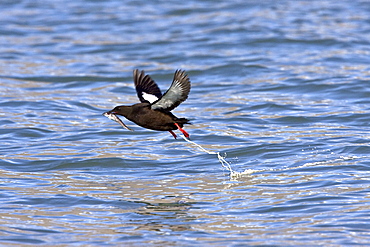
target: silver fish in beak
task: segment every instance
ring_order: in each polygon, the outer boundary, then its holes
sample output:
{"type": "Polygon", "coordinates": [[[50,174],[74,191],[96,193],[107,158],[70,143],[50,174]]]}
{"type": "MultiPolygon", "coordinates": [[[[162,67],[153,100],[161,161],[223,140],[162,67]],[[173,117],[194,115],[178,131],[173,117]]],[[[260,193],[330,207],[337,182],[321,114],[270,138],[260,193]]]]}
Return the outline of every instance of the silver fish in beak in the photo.
{"type": "Polygon", "coordinates": [[[119,123],[120,125],[128,130],[133,131],[132,129],[131,129],[123,123],[121,119],[115,114],[111,112],[106,112],[102,114],[104,115],[102,116],[104,116],[110,119],[111,120],[112,120],[119,123]]]}

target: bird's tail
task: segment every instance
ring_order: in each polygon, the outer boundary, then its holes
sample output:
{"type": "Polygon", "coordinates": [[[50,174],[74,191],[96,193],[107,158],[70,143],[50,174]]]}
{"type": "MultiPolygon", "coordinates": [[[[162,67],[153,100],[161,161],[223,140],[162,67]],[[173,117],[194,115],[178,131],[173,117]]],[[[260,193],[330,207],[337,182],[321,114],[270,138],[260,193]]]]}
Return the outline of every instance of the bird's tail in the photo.
{"type": "Polygon", "coordinates": [[[174,121],[177,123],[181,125],[187,124],[191,124],[189,119],[183,118],[178,118],[174,121]]]}

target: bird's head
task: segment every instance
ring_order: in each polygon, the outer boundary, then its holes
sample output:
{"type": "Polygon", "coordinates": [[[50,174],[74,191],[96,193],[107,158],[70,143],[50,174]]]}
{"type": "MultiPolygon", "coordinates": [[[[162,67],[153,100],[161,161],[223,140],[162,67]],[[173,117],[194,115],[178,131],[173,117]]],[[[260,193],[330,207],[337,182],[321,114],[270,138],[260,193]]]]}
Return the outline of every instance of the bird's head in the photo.
{"type": "Polygon", "coordinates": [[[116,106],[116,107],[109,111],[104,113],[103,115],[106,114],[114,114],[123,116],[127,116],[131,111],[132,110],[130,106],[116,106]]]}

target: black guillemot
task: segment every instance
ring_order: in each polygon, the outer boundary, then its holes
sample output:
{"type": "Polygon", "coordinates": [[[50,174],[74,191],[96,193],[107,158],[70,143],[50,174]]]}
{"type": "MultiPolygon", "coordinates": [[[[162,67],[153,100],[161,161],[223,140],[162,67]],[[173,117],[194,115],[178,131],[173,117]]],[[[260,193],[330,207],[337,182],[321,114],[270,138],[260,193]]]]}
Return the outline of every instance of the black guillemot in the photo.
{"type": "Polygon", "coordinates": [[[185,71],[181,70],[176,70],[171,86],[162,96],[162,94],[158,86],[152,78],[143,71],[139,72],[136,68],[133,73],[135,87],[137,92],[137,95],[141,102],[130,106],[117,106],[112,110],[104,113],[103,115],[119,123],[125,128],[131,130],[115,115],[120,115],[142,127],[153,130],[162,131],[169,131],[176,140],[177,135],[172,131],[178,129],[183,133],[186,138],[189,138],[189,134],[183,129],[182,130],[184,124],[190,124],[188,119],[184,118],[178,118],[170,112],[184,101],[186,100],[190,91],[190,81],[185,71]]]}

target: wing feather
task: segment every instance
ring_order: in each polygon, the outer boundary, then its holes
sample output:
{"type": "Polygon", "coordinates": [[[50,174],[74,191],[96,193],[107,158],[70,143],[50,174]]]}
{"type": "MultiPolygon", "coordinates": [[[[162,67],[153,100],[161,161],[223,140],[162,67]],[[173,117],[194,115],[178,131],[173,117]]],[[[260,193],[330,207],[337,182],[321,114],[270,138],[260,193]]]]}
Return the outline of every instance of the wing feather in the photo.
{"type": "Polygon", "coordinates": [[[138,97],[142,103],[146,102],[147,103],[153,103],[162,97],[162,94],[158,86],[155,82],[149,75],[145,75],[144,71],[139,72],[139,70],[135,69],[133,73],[135,87],[137,92],[138,97]]]}
{"type": "Polygon", "coordinates": [[[158,110],[171,111],[187,99],[189,93],[191,88],[190,81],[185,71],[181,70],[176,70],[173,81],[170,87],[165,94],[156,101],[152,103],[151,109],[158,110]]]}

